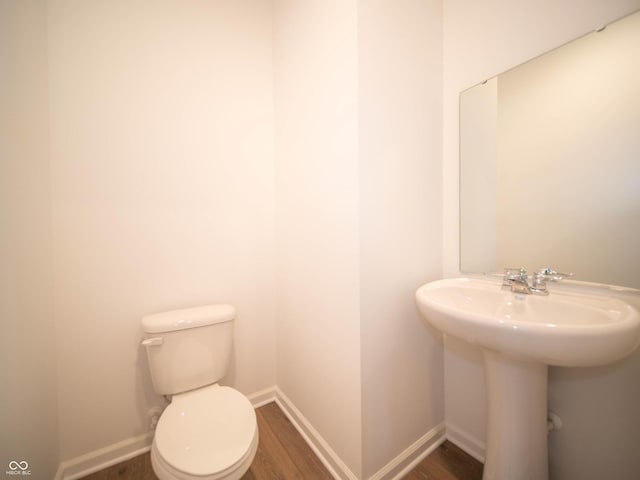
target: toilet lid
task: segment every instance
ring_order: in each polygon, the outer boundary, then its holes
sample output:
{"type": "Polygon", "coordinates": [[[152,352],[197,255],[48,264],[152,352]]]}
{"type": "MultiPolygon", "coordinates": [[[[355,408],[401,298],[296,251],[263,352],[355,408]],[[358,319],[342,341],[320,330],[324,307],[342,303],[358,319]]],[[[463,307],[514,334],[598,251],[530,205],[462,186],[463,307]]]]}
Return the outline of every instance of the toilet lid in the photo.
{"type": "Polygon", "coordinates": [[[208,475],[225,470],[241,460],[250,448],[256,432],[256,418],[254,409],[248,399],[239,392],[229,387],[215,385],[174,396],[172,402],[165,410],[161,416],[156,429],[155,440],[157,450],[167,462],[177,469],[192,475],[208,475]]]}

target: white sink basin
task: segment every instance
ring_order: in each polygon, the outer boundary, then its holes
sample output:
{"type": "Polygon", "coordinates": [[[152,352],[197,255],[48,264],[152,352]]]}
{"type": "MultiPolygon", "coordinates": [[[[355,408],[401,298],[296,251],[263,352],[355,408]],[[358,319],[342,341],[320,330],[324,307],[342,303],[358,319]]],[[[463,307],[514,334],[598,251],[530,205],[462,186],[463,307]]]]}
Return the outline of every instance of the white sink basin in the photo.
{"type": "Polygon", "coordinates": [[[598,366],[616,361],[628,355],[637,347],[640,340],[640,316],[633,307],[619,299],[608,296],[555,289],[547,296],[524,295],[502,290],[500,283],[485,279],[459,278],[436,281],[420,287],[416,293],[418,307],[426,322],[445,333],[459,338],[483,348],[487,397],[487,433],[483,480],[548,480],[547,423],[547,393],[548,365],[572,367],[598,366]]]}
{"type": "Polygon", "coordinates": [[[633,307],[616,298],[562,291],[555,291],[548,296],[524,295],[501,290],[499,283],[488,280],[471,278],[455,278],[432,282],[419,288],[416,294],[419,309],[427,322],[444,332],[487,349],[520,358],[555,366],[596,366],[616,361],[630,354],[636,347],[640,338],[640,316],[633,307]]]}

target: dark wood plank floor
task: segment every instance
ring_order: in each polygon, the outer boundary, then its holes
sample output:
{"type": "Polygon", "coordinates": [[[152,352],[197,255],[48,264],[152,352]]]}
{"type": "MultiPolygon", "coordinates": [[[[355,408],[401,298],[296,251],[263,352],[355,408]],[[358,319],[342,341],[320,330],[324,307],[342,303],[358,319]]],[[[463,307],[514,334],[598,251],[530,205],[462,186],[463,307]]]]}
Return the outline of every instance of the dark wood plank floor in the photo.
{"type": "Polygon", "coordinates": [[[256,410],[260,437],[258,451],[250,469],[242,480],[281,479],[308,479],[329,480],[333,478],[276,403],[270,403],[256,410]]]}
{"type": "Polygon", "coordinates": [[[449,441],[445,442],[413,469],[410,473],[403,478],[406,480],[482,480],[483,464],[449,441]]]}
{"type": "MultiPolygon", "coordinates": [[[[257,452],[249,471],[244,475],[242,480],[287,480],[291,479],[330,480],[332,477],[276,403],[270,403],[256,410],[259,433],[259,444],[257,452]]],[[[446,441],[406,476],[406,480],[482,480],[482,464],[451,443],[446,441]]],[[[149,453],[147,453],[87,476],[82,480],[158,480],[152,470],[149,453]]]]}

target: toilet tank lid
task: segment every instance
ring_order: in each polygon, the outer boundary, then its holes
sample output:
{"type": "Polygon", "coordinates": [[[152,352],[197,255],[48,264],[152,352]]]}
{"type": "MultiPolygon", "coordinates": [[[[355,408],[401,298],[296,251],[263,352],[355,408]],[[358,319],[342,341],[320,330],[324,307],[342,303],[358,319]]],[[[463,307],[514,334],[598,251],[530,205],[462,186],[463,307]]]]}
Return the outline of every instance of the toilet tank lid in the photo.
{"type": "Polygon", "coordinates": [[[175,331],[209,325],[229,321],[235,317],[235,309],[232,305],[226,304],[216,304],[204,306],[177,310],[144,316],[141,321],[144,333],[157,333],[175,331]]]}

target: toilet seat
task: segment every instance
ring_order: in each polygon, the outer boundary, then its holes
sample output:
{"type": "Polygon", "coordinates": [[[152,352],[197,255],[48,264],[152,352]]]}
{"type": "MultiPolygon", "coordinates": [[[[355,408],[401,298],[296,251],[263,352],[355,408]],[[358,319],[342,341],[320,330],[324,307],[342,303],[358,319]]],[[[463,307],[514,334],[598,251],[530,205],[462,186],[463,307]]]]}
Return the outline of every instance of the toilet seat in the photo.
{"type": "Polygon", "coordinates": [[[232,388],[215,384],[207,387],[174,396],[172,402],[165,410],[159,419],[152,447],[151,456],[154,470],[160,479],[201,480],[234,479],[241,477],[250,466],[256,451],[258,442],[258,434],[255,410],[247,398],[232,388]]]}

